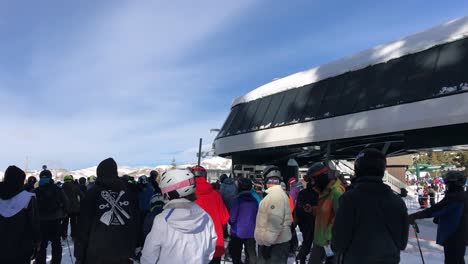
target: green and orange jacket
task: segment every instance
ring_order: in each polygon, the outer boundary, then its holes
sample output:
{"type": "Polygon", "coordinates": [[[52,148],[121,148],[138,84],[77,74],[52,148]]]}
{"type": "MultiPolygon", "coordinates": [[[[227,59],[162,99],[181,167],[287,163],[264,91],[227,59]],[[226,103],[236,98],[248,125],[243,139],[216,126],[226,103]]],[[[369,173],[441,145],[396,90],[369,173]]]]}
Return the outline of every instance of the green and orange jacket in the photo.
{"type": "Polygon", "coordinates": [[[337,179],[330,182],[324,191],[320,193],[317,207],[315,209],[315,226],[314,239],[313,244],[320,246],[325,246],[330,244],[332,233],[332,228],[336,213],[338,209],[339,203],[339,199],[344,192],[345,192],[345,188],[342,182],[338,179],[337,179]]]}

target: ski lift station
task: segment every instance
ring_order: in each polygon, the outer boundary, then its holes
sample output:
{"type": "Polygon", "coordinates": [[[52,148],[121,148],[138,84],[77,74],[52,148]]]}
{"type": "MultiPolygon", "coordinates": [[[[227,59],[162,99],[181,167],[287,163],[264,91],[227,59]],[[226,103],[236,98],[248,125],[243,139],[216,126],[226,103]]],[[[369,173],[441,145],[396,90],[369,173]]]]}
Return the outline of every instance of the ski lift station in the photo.
{"type": "Polygon", "coordinates": [[[233,166],[245,164],[254,165],[275,164],[286,169],[293,159],[300,168],[316,161],[351,160],[364,148],[373,147],[382,150],[389,157],[395,157],[416,152],[420,150],[461,148],[468,143],[468,51],[468,16],[391,43],[375,47],[351,56],[270,82],[234,100],[230,113],[213,143],[216,155],[232,158],[233,166]]]}

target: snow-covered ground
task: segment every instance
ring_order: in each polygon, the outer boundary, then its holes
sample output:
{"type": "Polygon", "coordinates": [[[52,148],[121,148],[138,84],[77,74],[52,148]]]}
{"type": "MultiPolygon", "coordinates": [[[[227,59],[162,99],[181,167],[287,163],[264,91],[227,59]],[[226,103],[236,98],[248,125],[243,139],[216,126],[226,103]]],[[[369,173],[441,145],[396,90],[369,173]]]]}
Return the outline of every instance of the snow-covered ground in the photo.
{"type": "MultiPolygon", "coordinates": [[[[435,243],[437,227],[432,221],[432,219],[425,219],[423,220],[418,220],[417,222],[420,229],[420,234],[418,234],[422,252],[426,263],[429,264],[439,264],[444,262],[444,255],[443,248],[435,243]]],[[[401,264],[417,264],[422,263],[421,257],[417,243],[416,237],[413,229],[410,227],[409,241],[406,250],[401,252],[401,264]]],[[[414,190],[410,188],[409,194],[405,201],[407,203],[410,214],[418,210],[417,197],[414,190]]],[[[65,264],[73,264],[72,263],[66,242],[62,242],[63,246],[63,254],[62,263],[65,264]]],[[[73,255],[73,244],[69,238],[70,248],[73,255]]],[[[292,264],[295,263],[294,258],[289,258],[288,263],[292,264]]],[[[298,228],[298,237],[301,242],[303,240],[298,228]]],[[[468,262],[468,252],[465,256],[465,261],[468,262]]],[[[50,247],[49,249],[48,261],[50,259],[50,247]]],[[[233,262],[227,261],[224,263],[231,263],[233,262]]]]}

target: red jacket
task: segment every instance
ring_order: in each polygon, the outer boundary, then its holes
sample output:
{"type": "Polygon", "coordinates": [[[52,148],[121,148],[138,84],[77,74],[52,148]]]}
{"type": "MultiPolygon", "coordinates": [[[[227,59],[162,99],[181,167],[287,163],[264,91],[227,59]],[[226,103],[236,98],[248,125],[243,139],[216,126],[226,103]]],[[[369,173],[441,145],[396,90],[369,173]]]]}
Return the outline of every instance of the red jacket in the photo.
{"type": "Polygon", "coordinates": [[[214,223],[215,230],[218,237],[216,244],[216,250],[213,258],[220,258],[224,253],[224,240],[223,225],[227,225],[229,218],[229,214],[223,202],[221,195],[217,192],[213,190],[211,185],[207,182],[205,178],[201,177],[196,177],[196,198],[197,196],[196,204],[198,205],[208,213],[212,219],[214,223]]]}

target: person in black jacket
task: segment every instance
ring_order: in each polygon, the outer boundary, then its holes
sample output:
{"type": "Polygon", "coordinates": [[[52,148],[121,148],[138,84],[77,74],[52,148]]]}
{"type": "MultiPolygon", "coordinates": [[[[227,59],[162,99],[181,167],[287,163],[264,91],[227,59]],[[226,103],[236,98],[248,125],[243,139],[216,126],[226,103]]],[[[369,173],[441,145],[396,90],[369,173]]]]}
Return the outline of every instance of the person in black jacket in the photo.
{"type": "Polygon", "coordinates": [[[447,189],[445,196],[440,202],[429,208],[413,214],[408,217],[411,224],[417,219],[428,218],[434,217],[435,222],[438,223],[437,238],[436,243],[444,247],[445,261],[446,264],[458,264],[465,263],[464,258],[466,247],[468,244],[468,194],[465,193],[464,188],[466,177],[462,172],[456,171],[448,171],[443,179],[447,189]]]}
{"type": "Polygon", "coordinates": [[[145,241],[148,234],[150,233],[155,217],[161,213],[164,209],[165,203],[163,195],[160,193],[156,193],[152,196],[151,201],[150,212],[146,215],[144,219],[143,230],[143,241],[145,241]]]}
{"type": "Polygon", "coordinates": [[[434,184],[431,184],[428,190],[428,194],[430,199],[429,199],[430,201],[430,205],[431,207],[435,205],[436,204],[435,202],[435,198],[436,194],[434,184]]]}
{"type": "Polygon", "coordinates": [[[27,180],[27,182],[24,186],[24,190],[28,191],[29,192],[34,192],[35,188],[35,183],[36,185],[37,181],[36,177],[32,176],[29,176],[27,180]]]}
{"type": "Polygon", "coordinates": [[[138,209],[138,201],[134,196],[130,194],[125,185],[118,177],[117,166],[116,162],[111,158],[101,162],[97,168],[97,176],[96,185],[87,192],[81,203],[79,223],[79,231],[75,247],[75,256],[78,264],[97,264],[130,263],[129,258],[134,257],[137,237],[138,209]]]}
{"type": "Polygon", "coordinates": [[[86,193],[87,189],[86,183],[87,181],[85,177],[80,177],[78,180],[80,190],[84,193],[86,193]]]}
{"type": "Polygon", "coordinates": [[[29,264],[35,247],[40,241],[39,216],[37,210],[37,204],[33,193],[23,190],[23,184],[26,176],[24,172],[15,166],[9,166],[5,173],[3,182],[0,183],[0,263],[5,264],[29,264]]]}
{"type": "Polygon", "coordinates": [[[155,194],[160,193],[158,194],[162,194],[161,190],[157,181],[159,179],[157,179],[159,175],[157,171],[156,170],[152,170],[150,173],[149,181],[152,185],[155,191],[154,192],[155,194]]]}
{"type": "Polygon", "coordinates": [[[396,264],[400,262],[400,251],[405,249],[408,241],[408,218],[406,205],[400,197],[393,193],[389,186],[383,183],[382,179],[386,169],[386,156],[376,149],[364,149],[357,157],[355,161],[355,169],[356,179],[353,184],[354,188],[347,192],[341,197],[339,207],[332,230],[332,237],[331,246],[333,251],[342,258],[344,264],[370,264],[381,263],[396,264]]]}
{"type": "Polygon", "coordinates": [[[66,217],[66,215],[69,210],[69,205],[67,197],[61,189],[53,183],[51,171],[47,170],[43,170],[40,175],[39,187],[35,191],[38,203],[38,207],[40,219],[40,225],[42,237],[41,244],[36,259],[37,264],[46,264],[47,248],[49,240],[52,246],[52,264],[57,264],[61,263],[62,255],[62,247],[60,239],[61,231],[61,225],[62,219],[66,217]]]}
{"type": "Polygon", "coordinates": [[[313,243],[314,235],[315,217],[312,212],[314,207],[316,207],[318,202],[318,194],[313,188],[309,180],[308,175],[305,175],[304,178],[307,184],[305,189],[301,190],[298,195],[295,207],[295,220],[303,236],[303,242],[301,246],[298,254],[296,258],[301,264],[305,264],[307,256],[310,252],[313,243]]]}
{"type": "Polygon", "coordinates": [[[62,190],[66,195],[69,201],[70,209],[67,216],[63,219],[62,226],[62,238],[66,240],[68,233],[68,226],[70,222],[70,228],[71,230],[70,235],[74,241],[76,236],[77,230],[78,219],[80,210],[80,201],[84,198],[84,193],[80,189],[79,185],[74,183],[72,175],[68,175],[64,177],[64,182],[62,186],[62,190]]]}

